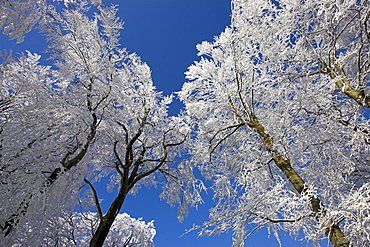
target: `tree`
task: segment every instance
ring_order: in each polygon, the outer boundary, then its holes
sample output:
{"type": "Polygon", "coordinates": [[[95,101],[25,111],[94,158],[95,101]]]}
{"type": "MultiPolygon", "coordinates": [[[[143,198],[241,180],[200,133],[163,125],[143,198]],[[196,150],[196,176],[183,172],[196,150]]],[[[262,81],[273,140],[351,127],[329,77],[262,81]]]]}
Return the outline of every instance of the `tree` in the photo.
{"type": "Polygon", "coordinates": [[[303,231],[305,240],[317,244],[326,237],[334,246],[364,246],[370,244],[370,239],[367,233],[369,229],[368,193],[369,179],[369,119],[365,115],[369,112],[368,79],[368,51],[369,43],[367,28],[369,16],[369,6],[367,1],[256,1],[234,0],[233,4],[232,23],[213,43],[205,42],[197,46],[201,60],[190,67],[186,74],[188,80],[178,94],[186,106],[186,112],[193,120],[196,137],[193,141],[192,163],[198,164],[204,178],[212,180],[216,205],[210,212],[210,220],[195,229],[202,229],[201,234],[212,235],[231,229],[235,232],[234,246],[242,246],[246,238],[256,230],[266,226],[279,241],[279,230],[288,231],[294,236],[303,231]],[[354,205],[348,207],[350,201],[357,201],[354,205]]]}
{"type": "MultiPolygon", "coordinates": [[[[50,218],[47,223],[47,235],[37,243],[38,245],[47,246],[89,246],[90,239],[99,223],[99,217],[96,213],[88,212],[79,213],[66,211],[61,217],[55,218],[50,218]]],[[[106,246],[153,246],[153,241],[156,231],[155,232],[153,221],[146,223],[140,219],[134,219],[124,212],[123,214],[118,214],[110,233],[105,242],[106,246]]],[[[26,231],[34,231],[33,226],[27,224],[26,231]]],[[[22,234],[21,232],[20,239],[22,239],[22,234]]],[[[27,235],[28,234],[24,234],[26,239],[27,235]]]]}
{"type": "MultiPolygon", "coordinates": [[[[25,34],[31,31],[38,23],[42,23],[47,22],[48,11],[51,7],[49,1],[45,0],[0,0],[0,30],[3,30],[3,33],[8,36],[12,39],[16,39],[18,43],[23,42],[25,34]]],[[[55,0],[55,2],[62,2],[66,4],[70,3],[77,2],[76,0],[55,0]]],[[[101,0],[91,0],[90,2],[96,5],[101,4],[101,0]]]]}
{"type": "MultiPolygon", "coordinates": [[[[50,222],[56,219],[63,219],[67,213],[73,211],[77,204],[95,211],[99,222],[91,235],[91,246],[102,246],[105,240],[113,239],[114,232],[108,233],[117,218],[127,194],[137,193],[141,186],[163,185],[162,197],[172,203],[180,203],[179,218],[187,214],[187,204],[194,205],[201,200],[193,186],[197,181],[192,174],[192,169],[176,161],[181,154],[186,152],[182,145],[187,139],[190,130],[185,117],[167,117],[167,107],[173,96],[165,97],[156,91],[151,79],[149,67],[137,56],[119,47],[119,31],[123,24],[115,15],[116,7],[92,6],[83,1],[68,3],[62,14],[49,5],[47,21],[40,27],[47,36],[51,58],[55,61],[52,67],[40,66],[38,62],[40,56],[29,52],[18,60],[2,65],[2,89],[9,98],[14,98],[14,107],[1,109],[2,128],[1,137],[1,192],[7,200],[1,202],[1,226],[3,233],[0,244],[6,246],[14,244],[29,245],[43,242],[51,233],[50,222]],[[94,187],[104,177],[110,177],[109,188],[118,193],[107,212],[100,208],[100,199],[94,187]],[[91,193],[88,197],[83,193],[91,193]]],[[[81,210],[80,215],[88,212],[81,210]]]]}

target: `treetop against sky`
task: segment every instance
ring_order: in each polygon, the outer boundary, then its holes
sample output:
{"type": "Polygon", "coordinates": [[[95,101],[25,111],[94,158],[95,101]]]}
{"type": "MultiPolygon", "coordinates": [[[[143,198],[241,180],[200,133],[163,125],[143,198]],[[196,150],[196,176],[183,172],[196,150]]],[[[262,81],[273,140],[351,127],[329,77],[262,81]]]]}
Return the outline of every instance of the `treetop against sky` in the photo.
{"type": "Polygon", "coordinates": [[[345,246],[364,246],[369,244],[369,89],[369,4],[365,1],[319,1],[271,0],[253,1],[242,0],[224,1],[22,1],[4,1],[1,10],[2,47],[16,51],[1,63],[0,128],[0,170],[1,192],[6,199],[0,205],[1,244],[5,246],[29,245],[152,246],[232,246],[299,244],[345,246]],[[186,229],[192,231],[179,238],[186,229]],[[197,238],[197,234],[204,236],[222,236],[197,238]]]}

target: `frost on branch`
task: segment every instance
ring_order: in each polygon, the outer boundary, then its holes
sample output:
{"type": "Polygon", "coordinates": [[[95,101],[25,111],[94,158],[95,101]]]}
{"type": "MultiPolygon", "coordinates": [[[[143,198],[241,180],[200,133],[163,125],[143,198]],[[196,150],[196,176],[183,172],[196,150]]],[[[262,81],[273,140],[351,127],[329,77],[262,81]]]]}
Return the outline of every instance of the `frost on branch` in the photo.
{"type": "MultiPolygon", "coordinates": [[[[98,224],[99,218],[96,213],[88,212],[79,213],[75,212],[71,213],[65,211],[62,216],[49,219],[45,228],[47,232],[44,238],[38,240],[38,244],[44,246],[88,246],[92,236],[98,224]]],[[[126,213],[117,214],[116,220],[112,226],[111,230],[105,242],[105,246],[130,246],[137,247],[141,246],[146,247],[154,246],[153,241],[156,232],[153,221],[146,223],[140,218],[138,219],[132,218],[126,213]]],[[[20,234],[16,243],[12,246],[23,246],[26,244],[27,234],[20,234]]],[[[26,230],[29,232],[37,232],[32,225],[27,225],[26,230]]]]}
{"type": "Polygon", "coordinates": [[[1,92],[0,171],[1,193],[6,200],[1,201],[0,227],[1,231],[0,245],[10,246],[21,241],[23,246],[46,240],[50,233],[49,222],[63,218],[78,205],[85,208],[81,213],[95,211],[98,216],[91,232],[91,246],[102,246],[108,240],[127,195],[138,193],[142,186],[159,186],[165,191],[161,196],[173,204],[180,204],[180,217],[186,215],[187,205],[193,206],[201,202],[198,189],[199,181],[194,177],[192,167],[179,163],[180,157],[188,152],[184,144],[189,140],[190,127],[185,116],[168,116],[167,108],[173,96],[165,97],[154,88],[150,68],[136,54],[127,52],[118,42],[123,23],[115,16],[117,8],[100,6],[93,7],[85,1],[74,1],[65,5],[63,12],[59,13],[57,8],[50,8],[48,14],[49,20],[40,27],[49,41],[48,51],[54,63],[52,67],[38,65],[39,55],[29,53],[17,60],[1,65],[1,92]],[[103,186],[114,193],[112,202],[108,209],[102,209],[100,204],[103,194],[97,193],[96,186],[103,186]],[[85,11],[97,11],[91,15],[85,11]],[[109,181],[105,186],[102,181],[109,181]],[[84,193],[90,193],[87,198],[84,193]]]}
{"type": "Polygon", "coordinates": [[[354,246],[365,246],[370,244],[370,184],[368,183],[362,186],[358,189],[351,190],[349,194],[343,196],[343,198],[340,204],[340,211],[336,212],[338,220],[342,220],[345,221],[345,227],[344,231],[352,238],[352,242],[354,246]]]}
{"type": "Polygon", "coordinates": [[[12,39],[17,39],[17,43],[23,42],[24,34],[29,32],[41,19],[44,11],[46,7],[46,2],[42,0],[31,0],[27,1],[19,0],[2,0],[0,10],[0,29],[4,34],[9,36],[12,39]]]}
{"type": "Polygon", "coordinates": [[[330,1],[256,1],[234,0],[233,5],[232,24],[212,42],[204,42],[197,46],[201,59],[189,67],[186,76],[187,80],[179,94],[197,134],[193,141],[191,162],[197,164],[204,177],[212,181],[216,206],[210,212],[210,220],[197,228],[205,235],[216,234],[232,229],[235,234],[234,245],[243,245],[249,235],[265,226],[277,239],[280,231],[286,231],[296,237],[303,232],[304,240],[316,244],[326,238],[335,246],[364,245],[370,240],[363,231],[347,231],[352,227],[358,227],[359,223],[354,218],[362,212],[358,207],[350,214],[344,214],[342,209],[345,195],[360,193],[369,179],[369,126],[367,98],[368,92],[368,46],[367,27],[370,8],[367,2],[357,1],[334,2],[330,1]]]}
{"type": "MultiPolygon", "coordinates": [[[[23,42],[25,34],[29,32],[36,26],[43,23],[48,22],[48,16],[49,12],[52,7],[52,3],[58,2],[62,2],[66,5],[82,1],[80,0],[0,0],[0,29],[4,34],[8,36],[12,39],[16,39],[18,44],[19,43],[23,42]]],[[[95,5],[101,4],[101,0],[85,0],[86,2],[90,2],[95,5]]]]}

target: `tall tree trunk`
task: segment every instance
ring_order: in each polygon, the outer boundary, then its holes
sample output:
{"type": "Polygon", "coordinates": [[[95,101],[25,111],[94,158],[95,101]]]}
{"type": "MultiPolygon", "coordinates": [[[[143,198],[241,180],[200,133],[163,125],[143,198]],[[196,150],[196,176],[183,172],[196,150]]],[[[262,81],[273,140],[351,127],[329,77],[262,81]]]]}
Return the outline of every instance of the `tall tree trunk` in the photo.
{"type": "MultiPolygon", "coordinates": [[[[67,172],[72,168],[78,165],[79,162],[83,159],[87,152],[90,145],[96,134],[96,131],[98,124],[96,113],[92,112],[93,121],[90,127],[90,131],[88,136],[86,142],[83,147],[76,156],[71,159],[67,161],[67,158],[72,154],[68,153],[61,162],[62,168],[59,167],[54,169],[53,171],[45,180],[39,191],[41,194],[45,193],[60,176],[63,172],[67,172]]],[[[14,228],[18,223],[21,217],[25,216],[27,213],[33,197],[35,195],[31,194],[22,201],[16,210],[17,212],[8,217],[8,219],[4,222],[4,226],[0,226],[0,227],[4,232],[4,236],[6,237],[12,232],[14,228]]]]}
{"type": "Polygon", "coordinates": [[[90,242],[90,247],[99,247],[103,246],[105,240],[113,223],[123,204],[125,199],[128,192],[126,188],[128,188],[125,186],[121,186],[120,190],[117,196],[113,202],[105,215],[103,215],[101,219],[98,227],[96,231],[95,231],[91,241],[90,242]]]}
{"type": "MultiPolygon", "coordinates": [[[[253,113],[249,113],[250,121],[245,121],[237,111],[234,105],[231,100],[229,102],[232,110],[238,119],[245,125],[249,127],[258,134],[261,139],[266,150],[271,154],[274,161],[277,166],[284,174],[288,180],[299,194],[302,195],[305,193],[308,187],[304,181],[294,169],[291,165],[290,160],[283,157],[276,148],[272,137],[267,134],[264,129],[264,126],[260,124],[257,117],[253,113]]],[[[325,233],[329,238],[330,242],[336,247],[349,247],[349,243],[346,239],[344,234],[336,223],[330,220],[325,224],[325,233]]],[[[319,198],[315,196],[310,197],[311,208],[315,215],[315,219],[319,222],[325,217],[326,210],[319,198]]]]}

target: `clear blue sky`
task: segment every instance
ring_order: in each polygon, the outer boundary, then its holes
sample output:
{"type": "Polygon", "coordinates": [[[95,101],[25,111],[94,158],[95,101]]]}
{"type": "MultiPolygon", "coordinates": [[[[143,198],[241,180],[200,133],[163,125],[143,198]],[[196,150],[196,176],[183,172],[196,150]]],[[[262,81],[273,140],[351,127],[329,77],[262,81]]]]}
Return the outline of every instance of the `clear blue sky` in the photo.
{"type": "MultiPolygon", "coordinates": [[[[229,0],[118,0],[108,1],[104,0],[105,5],[111,3],[120,5],[118,15],[124,20],[125,24],[121,37],[121,42],[129,51],[137,53],[151,68],[153,80],[159,91],[169,94],[180,90],[184,80],[184,73],[189,65],[198,59],[195,45],[205,40],[212,41],[214,36],[220,34],[230,22],[230,14],[231,6],[229,0]]],[[[231,246],[231,233],[213,237],[205,237],[197,238],[196,231],[179,238],[185,229],[191,228],[193,223],[200,224],[207,219],[209,209],[212,204],[211,195],[206,195],[206,204],[199,206],[198,210],[192,209],[188,218],[182,223],[178,223],[176,216],[177,210],[158,198],[160,190],[143,188],[136,197],[128,196],[122,210],[137,218],[141,217],[146,221],[154,220],[157,233],[154,244],[159,247],[222,247],[231,246]]],[[[15,53],[27,50],[39,53],[46,48],[41,35],[34,31],[26,36],[25,41],[17,46],[14,41],[8,41],[6,36],[0,36],[0,43],[1,49],[13,49],[15,53]]],[[[248,239],[245,246],[250,247],[274,247],[280,246],[273,236],[267,237],[266,231],[260,231],[248,239]]],[[[177,114],[182,106],[179,101],[175,101],[170,107],[170,114],[177,114]]],[[[298,246],[306,246],[283,237],[283,246],[291,247],[298,246]]],[[[103,207],[109,205],[107,200],[103,207]]]]}

